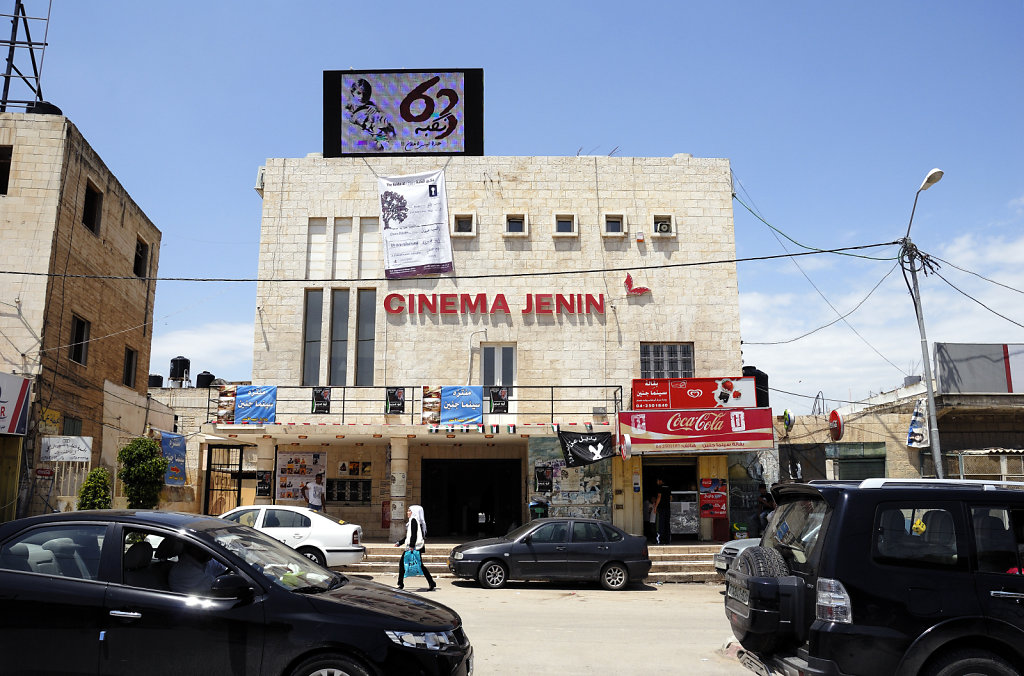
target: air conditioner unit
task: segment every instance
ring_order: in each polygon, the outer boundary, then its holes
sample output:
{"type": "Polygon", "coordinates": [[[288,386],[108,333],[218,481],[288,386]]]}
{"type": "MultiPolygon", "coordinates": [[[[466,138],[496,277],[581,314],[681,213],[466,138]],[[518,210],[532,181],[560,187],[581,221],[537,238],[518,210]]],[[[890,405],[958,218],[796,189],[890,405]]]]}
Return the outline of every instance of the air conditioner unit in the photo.
{"type": "Polygon", "coordinates": [[[655,224],[655,232],[658,234],[671,234],[672,230],[670,221],[656,221],[655,224]]]}

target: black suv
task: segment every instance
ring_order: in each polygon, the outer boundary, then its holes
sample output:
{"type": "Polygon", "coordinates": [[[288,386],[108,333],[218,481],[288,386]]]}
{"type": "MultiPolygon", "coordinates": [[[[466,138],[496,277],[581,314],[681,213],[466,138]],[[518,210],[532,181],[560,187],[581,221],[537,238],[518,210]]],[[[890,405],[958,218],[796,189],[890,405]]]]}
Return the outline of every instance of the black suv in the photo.
{"type": "Polygon", "coordinates": [[[902,675],[947,676],[971,674],[1009,676],[1024,673],[1024,577],[1021,573],[1021,553],[1024,549],[1024,482],[871,479],[860,482],[829,481],[777,486],[772,492],[778,505],[760,546],[745,549],[726,573],[725,612],[742,647],[740,662],[762,676],[775,672],[788,675],[902,675]]]}

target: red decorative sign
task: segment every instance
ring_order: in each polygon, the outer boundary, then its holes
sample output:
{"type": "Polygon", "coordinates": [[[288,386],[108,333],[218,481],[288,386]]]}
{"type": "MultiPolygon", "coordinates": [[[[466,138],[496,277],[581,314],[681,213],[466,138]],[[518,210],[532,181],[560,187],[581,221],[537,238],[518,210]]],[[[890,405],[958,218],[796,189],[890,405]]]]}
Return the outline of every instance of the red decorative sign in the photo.
{"type": "Polygon", "coordinates": [[[727,507],[728,490],[726,479],[709,479],[705,478],[700,480],[699,495],[700,517],[722,518],[728,516],[727,507]]]}
{"type": "Polygon", "coordinates": [[[52,477],[54,474],[54,470],[51,468],[37,468],[35,471],[36,475],[40,477],[52,477]]]}
{"type": "Polygon", "coordinates": [[[629,435],[633,452],[641,454],[674,451],[707,451],[758,450],[774,448],[774,434],[771,408],[744,408],[658,411],[654,410],[638,410],[622,411],[618,414],[620,436],[629,435]]]}
{"type": "Polygon", "coordinates": [[[754,407],[756,403],[755,379],[751,377],[727,378],[698,378],[634,379],[632,383],[632,410],[675,410],[721,408],[725,407],[734,408],[754,407]]]}
{"type": "MultiPolygon", "coordinates": [[[[386,314],[493,314],[499,313],[512,314],[512,309],[504,294],[499,293],[490,297],[485,293],[398,294],[393,292],[384,298],[383,305],[386,314]]],[[[605,314],[605,299],[603,294],[578,293],[562,294],[527,294],[520,309],[521,314],[605,314]]]]}
{"type": "Polygon", "coordinates": [[[844,429],[844,422],[842,416],[837,410],[832,410],[829,416],[829,429],[830,435],[833,441],[838,441],[843,437],[844,429]]]}

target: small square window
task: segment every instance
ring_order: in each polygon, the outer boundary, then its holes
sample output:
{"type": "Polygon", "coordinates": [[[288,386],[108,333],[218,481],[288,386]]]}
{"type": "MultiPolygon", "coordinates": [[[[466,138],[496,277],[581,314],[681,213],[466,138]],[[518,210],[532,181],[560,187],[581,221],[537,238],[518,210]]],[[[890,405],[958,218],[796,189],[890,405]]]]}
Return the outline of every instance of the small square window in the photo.
{"type": "Polygon", "coordinates": [[[671,215],[653,215],[652,235],[656,237],[672,237],[675,233],[674,220],[671,215]]]}
{"type": "Polygon", "coordinates": [[[622,214],[604,214],[602,217],[602,236],[609,237],[625,237],[627,229],[626,224],[626,217],[622,214]]]}
{"type": "Polygon", "coordinates": [[[95,234],[99,234],[102,208],[102,193],[87,181],[82,219],[82,223],[91,231],[95,234]]]}
{"type": "Polygon", "coordinates": [[[66,416],[63,418],[62,429],[62,436],[81,436],[82,432],[82,419],[66,416]]]}
{"type": "Polygon", "coordinates": [[[149,248],[148,244],[138,239],[136,248],[133,269],[135,276],[140,277],[146,277],[148,268],[149,248]]]}
{"type": "Polygon", "coordinates": [[[574,237],[578,235],[575,214],[556,214],[554,217],[554,235],[557,237],[574,237]]]}
{"type": "Polygon", "coordinates": [[[510,214],[505,216],[505,235],[515,237],[526,237],[529,233],[529,226],[527,214],[510,214]]]}
{"type": "Polygon", "coordinates": [[[451,234],[456,237],[472,237],[476,235],[477,228],[476,226],[476,213],[460,213],[452,215],[451,230],[451,234]]]}
{"type": "Polygon", "coordinates": [[[0,195],[4,195],[8,194],[10,172],[11,168],[13,146],[0,146],[0,195]]]}
{"type": "Polygon", "coordinates": [[[135,388],[138,352],[128,347],[125,347],[123,374],[122,383],[127,387],[135,388]]]}
{"type": "Polygon", "coordinates": [[[71,329],[71,342],[69,354],[69,358],[76,363],[83,365],[87,364],[87,357],[90,326],[90,322],[73,315],[71,329]]]}

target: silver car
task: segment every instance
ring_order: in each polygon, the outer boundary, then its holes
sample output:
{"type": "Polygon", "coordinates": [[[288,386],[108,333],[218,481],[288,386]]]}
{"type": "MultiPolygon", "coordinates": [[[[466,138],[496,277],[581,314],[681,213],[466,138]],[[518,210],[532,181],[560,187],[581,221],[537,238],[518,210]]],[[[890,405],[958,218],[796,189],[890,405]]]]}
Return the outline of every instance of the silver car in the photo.
{"type": "Polygon", "coordinates": [[[761,538],[746,538],[728,542],[723,545],[718,553],[714,554],[714,566],[717,572],[724,576],[725,572],[729,568],[740,552],[749,547],[760,545],[761,538]]]}

